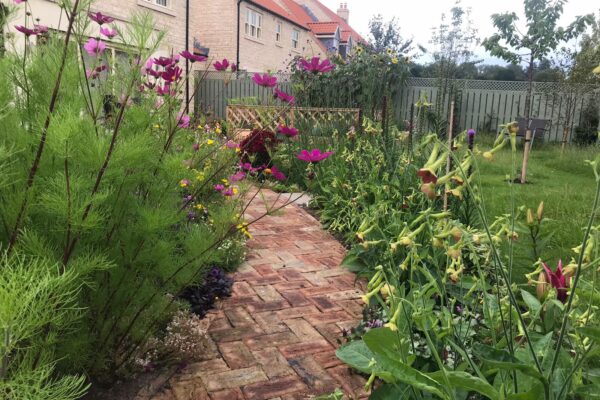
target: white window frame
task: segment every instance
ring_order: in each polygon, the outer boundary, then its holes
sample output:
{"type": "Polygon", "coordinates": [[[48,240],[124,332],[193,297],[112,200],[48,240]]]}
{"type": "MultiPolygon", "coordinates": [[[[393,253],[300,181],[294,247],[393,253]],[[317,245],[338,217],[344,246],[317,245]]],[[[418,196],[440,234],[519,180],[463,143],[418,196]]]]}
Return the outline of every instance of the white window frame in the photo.
{"type": "Polygon", "coordinates": [[[245,34],[255,39],[261,39],[262,35],[262,18],[263,18],[262,14],[250,8],[247,8],[246,11],[245,34]]]}
{"type": "Polygon", "coordinates": [[[291,40],[292,42],[292,48],[294,49],[298,49],[299,45],[300,37],[300,31],[296,29],[293,29],[292,32],[291,40]]]}
{"type": "Polygon", "coordinates": [[[283,25],[281,21],[276,21],[275,35],[275,39],[277,43],[280,43],[281,41],[281,36],[283,28],[283,25]]]}
{"type": "Polygon", "coordinates": [[[171,0],[144,0],[149,3],[150,3],[155,6],[166,8],[170,8],[171,6],[171,0]]]}

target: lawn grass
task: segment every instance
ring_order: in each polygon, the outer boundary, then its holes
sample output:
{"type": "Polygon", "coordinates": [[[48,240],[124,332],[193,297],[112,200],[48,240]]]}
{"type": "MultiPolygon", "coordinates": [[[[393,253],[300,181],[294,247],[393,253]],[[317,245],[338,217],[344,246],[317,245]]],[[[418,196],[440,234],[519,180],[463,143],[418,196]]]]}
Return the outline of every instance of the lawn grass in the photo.
{"type": "MultiPolygon", "coordinates": [[[[593,160],[600,150],[596,147],[581,148],[569,145],[562,156],[560,145],[538,143],[534,144],[528,169],[528,179],[530,183],[524,185],[518,184],[511,185],[514,192],[514,203],[516,207],[523,205],[535,211],[542,200],[545,204],[544,216],[550,220],[544,225],[544,232],[548,234],[553,231],[554,235],[541,253],[541,258],[554,266],[559,259],[567,262],[574,254],[571,249],[581,243],[584,229],[587,225],[595,193],[595,181],[593,172],[590,166],[585,164],[585,160],[593,160]]],[[[509,145],[500,152],[495,154],[493,162],[488,162],[479,156],[478,161],[480,173],[480,181],[488,220],[493,220],[494,216],[511,212],[511,187],[508,183],[512,169],[512,155],[509,145]]],[[[530,269],[533,261],[531,254],[530,240],[527,234],[521,234],[515,249],[516,268],[522,273],[530,269]]],[[[488,149],[493,138],[479,137],[481,150],[488,149]]],[[[522,159],[522,147],[518,147],[516,169],[520,172],[522,159]]]]}

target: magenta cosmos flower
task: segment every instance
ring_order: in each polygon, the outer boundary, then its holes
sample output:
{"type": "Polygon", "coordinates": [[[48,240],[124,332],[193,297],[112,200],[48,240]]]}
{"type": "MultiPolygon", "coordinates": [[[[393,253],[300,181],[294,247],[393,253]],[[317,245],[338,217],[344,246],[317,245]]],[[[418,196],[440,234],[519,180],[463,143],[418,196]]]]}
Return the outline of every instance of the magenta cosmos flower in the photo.
{"type": "Polygon", "coordinates": [[[117,30],[116,29],[112,29],[108,27],[101,27],[100,29],[100,33],[106,37],[110,39],[114,38],[117,34],[117,30]]]}
{"type": "Polygon", "coordinates": [[[309,62],[305,59],[300,59],[299,64],[300,68],[305,71],[317,74],[318,73],[325,73],[330,71],[334,69],[335,65],[331,63],[328,59],[321,61],[319,57],[313,57],[309,62]]]}
{"type": "Polygon", "coordinates": [[[27,0],[14,0],[15,5],[16,4],[20,4],[26,1],[27,0]]]}
{"type": "Polygon", "coordinates": [[[297,128],[280,125],[277,128],[277,133],[289,137],[294,137],[298,135],[299,132],[297,128]]]}
{"type": "Polygon", "coordinates": [[[284,181],[286,180],[286,176],[278,168],[274,166],[272,166],[269,170],[274,179],[278,180],[279,181],[284,181]]]}
{"type": "Polygon", "coordinates": [[[216,71],[226,71],[228,68],[230,64],[228,60],[226,59],[221,60],[223,61],[216,61],[213,65],[216,71]]]}
{"type": "Polygon", "coordinates": [[[168,66],[160,75],[163,80],[167,83],[171,83],[176,82],[180,80],[182,76],[183,70],[177,66],[168,66]]]}
{"type": "Polygon", "coordinates": [[[199,55],[193,54],[192,52],[185,50],[180,53],[181,57],[182,57],[188,60],[193,63],[196,62],[200,62],[204,61],[208,58],[207,57],[199,55]]]}
{"type": "Polygon", "coordinates": [[[569,277],[563,274],[562,261],[563,260],[559,260],[556,271],[554,272],[550,269],[546,263],[542,263],[546,276],[552,287],[556,289],[557,293],[557,297],[560,302],[565,303],[567,299],[569,284],[569,277]]]}
{"type": "Polygon", "coordinates": [[[38,31],[35,29],[26,28],[26,27],[19,25],[18,25],[14,28],[18,31],[24,34],[28,37],[30,36],[34,36],[38,34],[38,31]]]}
{"type": "Polygon", "coordinates": [[[98,55],[104,52],[106,48],[106,45],[102,41],[94,39],[95,38],[90,38],[86,44],[85,43],[84,48],[88,54],[93,55],[93,56],[98,55]]]}
{"type": "Polygon", "coordinates": [[[276,88],[274,92],[274,96],[275,98],[280,100],[291,105],[295,105],[295,97],[284,92],[276,88]]]}
{"type": "Polygon", "coordinates": [[[96,12],[98,13],[91,13],[89,14],[89,18],[94,21],[100,25],[111,23],[114,21],[114,18],[104,15],[100,12],[96,12]]]}
{"type": "Polygon", "coordinates": [[[233,182],[238,182],[244,180],[246,177],[246,173],[243,171],[239,171],[233,175],[228,179],[233,182]]]}
{"type": "Polygon", "coordinates": [[[189,128],[190,124],[190,117],[189,115],[181,114],[178,116],[179,124],[178,122],[178,127],[183,129],[188,128],[189,128]]]}
{"type": "Polygon", "coordinates": [[[297,159],[308,162],[315,163],[319,162],[326,159],[331,156],[334,152],[326,152],[322,153],[319,149],[314,149],[309,152],[308,150],[302,150],[300,154],[297,155],[297,159]]]}
{"type": "Polygon", "coordinates": [[[257,85],[265,87],[272,88],[276,86],[277,82],[277,78],[274,76],[267,74],[268,73],[263,74],[255,73],[252,79],[257,85]]]}

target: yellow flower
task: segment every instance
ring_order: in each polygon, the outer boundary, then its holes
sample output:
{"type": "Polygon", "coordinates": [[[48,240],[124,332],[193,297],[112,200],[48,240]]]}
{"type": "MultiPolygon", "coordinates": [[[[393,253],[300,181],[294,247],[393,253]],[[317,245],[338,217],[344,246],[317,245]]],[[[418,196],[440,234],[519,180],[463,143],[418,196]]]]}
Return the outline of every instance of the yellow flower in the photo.
{"type": "Polygon", "coordinates": [[[196,177],[197,180],[199,181],[203,181],[205,179],[205,175],[201,173],[199,173],[196,177]]]}
{"type": "Polygon", "coordinates": [[[398,64],[399,61],[397,57],[393,57],[391,60],[392,64],[398,64]]]}
{"type": "Polygon", "coordinates": [[[233,194],[236,195],[239,193],[239,189],[234,187],[233,190],[233,194]]]}
{"type": "Polygon", "coordinates": [[[236,153],[240,153],[241,151],[242,150],[238,147],[235,148],[236,153]]]}
{"type": "Polygon", "coordinates": [[[600,65],[596,67],[592,72],[595,74],[600,74],[600,65]]]}
{"type": "Polygon", "coordinates": [[[392,55],[393,54],[393,50],[389,48],[386,50],[388,55],[392,55]]]}
{"type": "Polygon", "coordinates": [[[271,169],[268,168],[266,169],[262,172],[266,175],[270,175],[272,173],[271,169]]]}
{"type": "Polygon", "coordinates": [[[155,124],[153,127],[156,129],[159,129],[160,127],[160,125],[159,124],[155,124]]]}
{"type": "Polygon", "coordinates": [[[222,132],[222,131],[218,126],[215,130],[216,135],[217,134],[221,134],[222,132]]]}
{"type": "Polygon", "coordinates": [[[201,204],[196,204],[194,207],[199,210],[204,210],[205,207],[201,204]]]}
{"type": "Polygon", "coordinates": [[[208,139],[207,142],[208,145],[212,145],[216,142],[214,140],[210,139],[208,139]]]}
{"type": "Polygon", "coordinates": [[[228,185],[229,184],[228,180],[224,178],[224,179],[221,180],[221,181],[224,185],[228,185]]]}

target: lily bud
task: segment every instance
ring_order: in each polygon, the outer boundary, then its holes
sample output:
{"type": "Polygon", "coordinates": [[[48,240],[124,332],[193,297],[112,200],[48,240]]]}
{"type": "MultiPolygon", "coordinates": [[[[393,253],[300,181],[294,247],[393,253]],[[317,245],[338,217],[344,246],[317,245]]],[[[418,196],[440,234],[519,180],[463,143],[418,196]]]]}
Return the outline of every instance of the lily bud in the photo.
{"type": "Polygon", "coordinates": [[[527,209],[527,224],[531,226],[534,225],[534,218],[533,213],[531,209],[527,209]]]}
{"type": "Polygon", "coordinates": [[[541,222],[543,217],[544,209],[544,203],[545,202],[541,201],[538,207],[537,212],[537,216],[538,222],[541,222]]]}
{"type": "Polygon", "coordinates": [[[436,237],[435,236],[432,240],[432,244],[434,248],[443,248],[444,246],[444,242],[440,239],[436,237]]]}
{"type": "Polygon", "coordinates": [[[545,272],[543,270],[539,275],[537,284],[536,289],[537,298],[542,302],[545,298],[550,289],[550,286],[545,272]]]}
{"type": "Polygon", "coordinates": [[[450,232],[455,241],[459,241],[462,237],[462,230],[461,230],[457,227],[453,227],[455,228],[452,228],[451,232],[450,232]]]}
{"type": "Polygon", "coordinates": [[[391,294],[395,293],[396,289],[394,286],[386,283],[387,284],[384,284],[380,291],[381,294],[384,299],[387,299],[391,294]]]}

